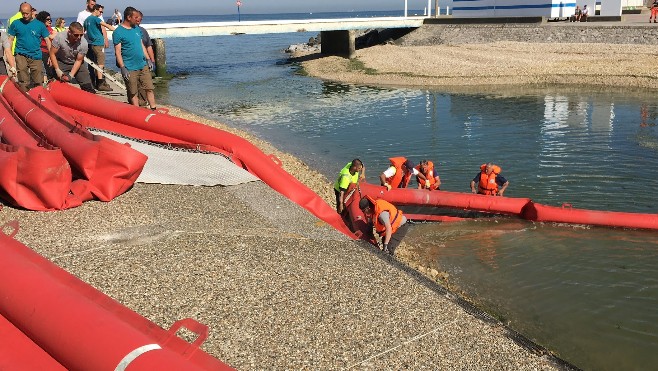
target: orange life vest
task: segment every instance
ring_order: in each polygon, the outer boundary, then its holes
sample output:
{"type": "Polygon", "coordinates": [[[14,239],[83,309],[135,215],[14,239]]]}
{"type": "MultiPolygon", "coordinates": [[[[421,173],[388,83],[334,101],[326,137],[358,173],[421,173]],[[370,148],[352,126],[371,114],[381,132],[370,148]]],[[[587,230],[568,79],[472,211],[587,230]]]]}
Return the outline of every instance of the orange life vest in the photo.
{"type": "Polygon", "coordinates": [[[384,224],[380,223],[379,219],[379,215],[384,211],[388,211],[390,216],[390,221],[393,235],[396,232],[400,225],[403,217],[403,213],[390,203],[382,199],[374,200],[368,196],[367,196],[374,205],[373,223],[376,231],[381,237],[385,234],[386,228],[384,224]]]}
{"type": "Polygon", "coordinates": [[[411,174],[408,172],[403,171],[403,164],[408,160],[404,157],[394,157],[389,159],[391,166],[395,167],[396,173],[391,177],[385,179],[390,184],[392,188],[406,188],[410,180],[411,174]]]}
{"type": "MultiPolygon", "coordinates": [[[[430,181],[430,190],[435,190],[439,188],[439,187],[436,183],[435,174],[433,173],[434,167],[433,162],[429,161],[428,160],[427,168],[427,172],[422,172],[420,166],[421,165],[419,165],[414,168],[424,175],[426,179],[430,181]]],[[[423,189],[424,187],[424,181],[419,178],[421,177],[416,176],[416,179],[419,184],[423,185],[423,189]]]]}
{"type": "Polygon", "coordinates": [[[478,193],[486,195],[496,195],[498,192],[498,185],[496,181],[496,176],[501,172],[501,168],[497,165],[493,165],[491,174],[486,174],[486,164],[482,164],[480,168],[481,169],[480,180],[478,186],[478,193]]]}

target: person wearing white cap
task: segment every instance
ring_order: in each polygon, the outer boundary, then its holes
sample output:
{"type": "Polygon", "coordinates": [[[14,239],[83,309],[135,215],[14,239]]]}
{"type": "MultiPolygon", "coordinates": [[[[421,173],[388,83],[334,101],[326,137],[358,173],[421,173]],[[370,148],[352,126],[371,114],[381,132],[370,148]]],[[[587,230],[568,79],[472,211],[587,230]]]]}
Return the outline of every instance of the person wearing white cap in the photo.
{"type": "Polygon", "coordinates": [[[380,181],[381,185],[386,187],[388,191],[394,188],[406,188],[408,185],[412,175],[415,175],[421,181],[425,183],[429,183],[429,180],[420,172],[416,169],[413,162],[404,157],[389,158],[390,164],[392,165],[380,174],[380,181]]]}

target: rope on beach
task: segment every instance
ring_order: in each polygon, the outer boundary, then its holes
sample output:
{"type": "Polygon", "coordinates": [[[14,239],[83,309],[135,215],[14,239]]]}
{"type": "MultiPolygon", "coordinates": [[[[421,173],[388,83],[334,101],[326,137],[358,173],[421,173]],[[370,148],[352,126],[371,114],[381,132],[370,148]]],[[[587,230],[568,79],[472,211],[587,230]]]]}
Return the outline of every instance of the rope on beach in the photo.
{"type": "Polygon", "coordinates": [[[407,340],[394,347],[388,349],[359,362],[347,367],[347,369],[351,369],[378,357],[391,352],[401,347],[405,346],[423,338],[440,330],[448,326],[449,325],[456,324],[457,320],[456,319],[452,321],[444,324],[425,333],[418,335],[407,340]]]}

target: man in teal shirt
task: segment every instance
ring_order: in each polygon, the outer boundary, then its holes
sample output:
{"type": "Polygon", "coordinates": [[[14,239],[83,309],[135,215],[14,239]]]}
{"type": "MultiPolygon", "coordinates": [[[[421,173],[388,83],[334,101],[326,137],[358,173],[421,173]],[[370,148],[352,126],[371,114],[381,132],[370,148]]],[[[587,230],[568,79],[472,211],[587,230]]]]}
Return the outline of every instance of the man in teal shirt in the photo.
{"type": "MultiPolygon", "coordinates": [[[[105,65],[105,44],[107,36],[103,31],[103,28],[114,32],[114,28],[103,21],[100,17],[103,11],[103,6],[99,4],[94,5],[92,14],[86,18],[83,25],[86,32],[86,39],[89,45],[89,49],[87,57],[92,61],[96,63],[101,70],[103,70],[105,65]]],[[[94,74],[96,78],[91,80],[95,81],[96,89],[103,91],[112,91],[112,88],[107,84],[101,71],[89,71],[94,74]]]]}
{"type": "Polygon", "coordinates": [[[146,50],[142,42],[141,30],[137,26],[139,15],[139,11],[132,7],[127,7],[124,12],[124,20],[121,25],[116,27],[112,37],[115,48],[116,64],[120,70],[126,84],[128,101],[132,105],[138,106],[138,88],[142,88],[146,93],[147,100],[151,109],[156,110],[151,72],[146,63],[146,50]]]}
{"type": "Polygon", "coordinates": [[[365,168],[361,160],[355,159],[351,162],[347,163],[345,167],[341,170],[337,179],[334,185],[334,192],[336,196],[336,209],[339,214],[343,212],[344,208],[344,201],[345,194],[350,184],[354,183],[355,185],[360,180],[365,178],[365,168]]]}
{"type": "Polygon", "coordinates": [[[11,23],[8,30],[9,40],[10,43],[16,40],[15,57],[18,81],[21,88],[26,91],[32,86],[40,85],[43,81],[43,65],[41,47],[41,40],[44,39],[46,43],[46,47],[50,50],[51,44],[49,37],[49,33],[44,23],[33,19],[32,13],[33,7],[28,3],[23,3],[20,7],[22,18],[11,23]]]}

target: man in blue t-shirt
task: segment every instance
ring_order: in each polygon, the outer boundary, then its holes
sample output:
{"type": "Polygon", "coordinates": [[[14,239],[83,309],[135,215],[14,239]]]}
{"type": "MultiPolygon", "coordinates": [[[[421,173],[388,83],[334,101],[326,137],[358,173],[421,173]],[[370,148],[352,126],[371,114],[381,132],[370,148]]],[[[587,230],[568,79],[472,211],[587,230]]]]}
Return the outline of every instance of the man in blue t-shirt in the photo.
{"type": "MultiPolygon", "coordinates": [[[[83,25],[86,32],[86,39],[89,45],[89,49],[87,57],[92,61],[96,63],[101,70],[104,68],[105,62],[105,54],[104,50],[107,37],[104,28],[113,32],[114,28],[103,21],[100,17],[104,9],[101,4],[94,5],[92,14],[85,20],[83,25]]],[[[95,74],[96,88],[101,91],[112,91],[112,88],[107,84],[101,71],[89,71],[95,74]]]]}
{"type": "Polygon", "coordinates": [[[31,82],[34,86],[39,85],[43,82],[43,65],[41,47],[41,39],[45,40],[47,48],[50,49],[51,45],[49,37],[49,33],[44,23],[33,19],[32,13],[33,7],[28,3],[22,3],[20,7],[22,18],[11,23],[8,30],[9,40],[10,44],[16,39],[15,57],[18,81],[22,90],[27,91],[31,82]]]}
{"type": "Polygon", "coordinates": [[[132,7],[127,7],[124,12],[124,20],[121,25],[117,26],[112,37],[115,48],[116,64],[120,69],[126,85],[128,102],[133,105],[138,106],[139,104],[137,93],[139,88],[145,90],[147,99],[149,106],[152,110],[156,110],[151,72],[146,62],[146,51],[142,41],[142,35],[140,30],[137,26],[139,16],[139,11],[132,7]]]}

